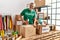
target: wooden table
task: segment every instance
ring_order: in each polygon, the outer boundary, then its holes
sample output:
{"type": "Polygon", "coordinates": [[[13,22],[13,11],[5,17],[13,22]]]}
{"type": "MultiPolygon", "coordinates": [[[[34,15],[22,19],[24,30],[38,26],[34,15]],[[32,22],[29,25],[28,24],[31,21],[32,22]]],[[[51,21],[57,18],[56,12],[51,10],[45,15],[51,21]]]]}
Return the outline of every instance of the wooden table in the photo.
{"type": "Polygon", "coordinates": [[[19,39],[22,40],[60,40],[60,31],[50,31],[52,32],[41,34],[42,35],[37,35],[26,38],[19,39]]]}

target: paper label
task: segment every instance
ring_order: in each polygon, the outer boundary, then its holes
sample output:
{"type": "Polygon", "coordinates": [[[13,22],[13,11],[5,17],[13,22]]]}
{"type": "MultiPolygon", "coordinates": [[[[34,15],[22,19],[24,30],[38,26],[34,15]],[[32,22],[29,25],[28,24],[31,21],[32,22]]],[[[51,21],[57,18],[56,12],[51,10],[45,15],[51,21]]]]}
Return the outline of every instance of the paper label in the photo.
{"type": "Polygon", "coordinates": [[[42,33],[47,32],[51,31],[50,30],[50,28],[48,27],[42,27],[42,33]]]}
{"type": "Polygon", "coordinates": [[[17,25],[22,25],[23,24],[22,21],[17,21],[17,25]]]}

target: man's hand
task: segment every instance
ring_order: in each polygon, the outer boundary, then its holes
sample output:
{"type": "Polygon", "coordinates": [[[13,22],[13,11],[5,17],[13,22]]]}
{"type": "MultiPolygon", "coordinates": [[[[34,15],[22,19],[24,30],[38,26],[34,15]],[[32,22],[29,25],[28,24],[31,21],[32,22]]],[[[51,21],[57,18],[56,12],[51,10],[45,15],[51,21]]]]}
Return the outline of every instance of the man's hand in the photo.
{"type": "Polygon", "coordinates": [[[25,21],[23,16],[22,15],[22,20],[23,24],[27,25],[28,23],[28,21],[25,21]]]}
{"type": "Polygon", "coordinates": [[[23,23],[23,24],[27,25],[28,23],[29,22],[24,20],[23,23]]]}
{"type": "Polygon", "coordinates": [[[32,24],[36,27],[36,23],[32,24]]]}

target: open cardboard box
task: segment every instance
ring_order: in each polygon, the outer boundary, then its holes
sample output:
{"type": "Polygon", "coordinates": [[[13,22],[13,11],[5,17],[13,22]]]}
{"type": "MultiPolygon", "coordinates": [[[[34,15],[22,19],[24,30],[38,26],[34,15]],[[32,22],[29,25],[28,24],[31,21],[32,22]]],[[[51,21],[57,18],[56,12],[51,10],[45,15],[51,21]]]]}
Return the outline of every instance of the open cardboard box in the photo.
{"type": "Polygon", "coordinates": [[[24,37],[29,37],[35,35],[36,35],[36,28],[32,25],[22,25],[20,26],[16,26],[16,31],[17,29],[18,33],[24,37]]]}

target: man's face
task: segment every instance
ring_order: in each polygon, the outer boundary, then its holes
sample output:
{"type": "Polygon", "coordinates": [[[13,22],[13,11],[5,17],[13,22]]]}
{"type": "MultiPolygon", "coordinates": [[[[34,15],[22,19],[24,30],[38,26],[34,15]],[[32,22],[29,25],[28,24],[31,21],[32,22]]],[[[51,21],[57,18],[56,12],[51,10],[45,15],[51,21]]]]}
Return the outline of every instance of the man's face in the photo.
{"type": "Polygon", "coordinates": [[[30,4],[30,9],[33,9],[34,7],[33,3],[30,4]]]}

